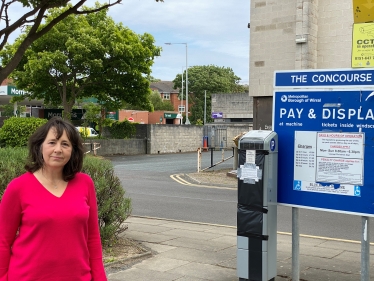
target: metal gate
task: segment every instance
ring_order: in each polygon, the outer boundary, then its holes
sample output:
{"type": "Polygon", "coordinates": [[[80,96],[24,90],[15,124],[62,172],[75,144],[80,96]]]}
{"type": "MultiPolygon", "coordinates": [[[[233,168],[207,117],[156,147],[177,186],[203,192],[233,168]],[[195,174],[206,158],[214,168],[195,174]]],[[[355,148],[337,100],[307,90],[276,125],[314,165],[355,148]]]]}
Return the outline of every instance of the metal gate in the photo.
{"type": "Polygon", "coordinates": [[[226,148],[227,146],[227,127],[224,125],[211,125],[207,126],[204,126],[204,136],[208,136],[208,147],[219,148],[226,148]]]}

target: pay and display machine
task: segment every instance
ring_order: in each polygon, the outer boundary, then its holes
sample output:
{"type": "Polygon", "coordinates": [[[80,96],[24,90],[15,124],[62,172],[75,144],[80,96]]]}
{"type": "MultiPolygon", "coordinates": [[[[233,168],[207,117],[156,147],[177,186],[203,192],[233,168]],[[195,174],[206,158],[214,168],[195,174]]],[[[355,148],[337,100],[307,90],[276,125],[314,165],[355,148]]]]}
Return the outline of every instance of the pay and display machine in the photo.
{"type": "Polygon", "coordinates": [[[274,131],[253,130],[241,137],[238,144],[238,187],[237,224],[237,274],[240,281],[265,281],[274,280],[276,275],[277,227],[277,180],[278,146],[278,136],[274,131]]]}

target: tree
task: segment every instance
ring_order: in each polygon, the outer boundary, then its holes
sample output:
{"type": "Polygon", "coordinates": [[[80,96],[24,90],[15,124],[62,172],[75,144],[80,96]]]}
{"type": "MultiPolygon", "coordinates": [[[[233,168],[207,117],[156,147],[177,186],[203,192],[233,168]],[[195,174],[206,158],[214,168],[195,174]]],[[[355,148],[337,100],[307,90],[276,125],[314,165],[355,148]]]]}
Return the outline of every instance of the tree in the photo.
{"type": "Polygon", "coordinates": [[[102,128],[108,126],[112,124],[113,120],[109,119],[110,118],[105,118],[105,110],[98,104],[93,103],[91,102],[92,103],[87,103],[82,106],[85,110],[83,126],[88,127],[93,123],[97,124],[97,128],[96,126],[95,129],[98,130],[99,136],[100,138],[102,134],[102,128]]]}
{"type": "MultiPolygon", "coordinates": [[[[212,65],[205,66],[195,66],[188,68],[188,81],[189,103],[191,106],[191,115],[189,115],[189,119],[192,124],[196,124],[197,120],[204,120],[204,114],[205,92],[206,90],[206,102],[207,122],[211,122],[213,121],[209,113],[211,110],[211,94],[216,93],[223,93],[227,94],[234,93],[241,93],[245,92],[245,87],[239,84],[240,80],[240,77],[236,76],[231,68],[225,67],[220,67],[212,65]]],[[[175,89],[179,88],[182,82],[182,75],[179,73],[173,81],[175,89]]],[[[186,82],[184,79],[184,89],[186,82]]]]}
{"type": "Polygon", "coordinates": [[[170,101],[166,101],[162,99],[160,93],[156,90],[154,91],[152,91],[152,93],[150,97],[150,100],[153,105],[155,111],[174,111],[174,108],[170,101]]]}
{"type": "MultiPolygon", "coordinates": [[[[6,104],[4,105],[0,105],[1,116],[6,117],[10,117],[14,116],[14,104],[6,104]]],[[[19,114],[25,112],[26,110],[26,106],[22,106],[18,105],[17,108],[17,110],[19,114]]]]}
{"type": "Polygon", "coordinates": [[[150,75],[148,75],[146,76],[147,80],[150,80],[148,81],[152,83],[153,82],[158,82],[162,80],[160,79],[158,79],[150,75]]]}
{"type": "MultiPolygon", "coordinates": [[[[70,15],[60,22],[46,34],[33,43],[25,53],[24,57],[11,75],[18,88],[28,91],[25,95],[13,98],[17,100],[29,99],[44,99],[44,103],[56,106],[62,104],[64,109],[63,115],[64,119],[70,119],[70,112],[76,100],[87,97],[95,97],[104,108],[116,109],[120,107],[124,101],[145,109],[152,109],[149,99],[150,92],[149,81],[143,76],[150,75],[154,57],[160,54],[160,48],[154,45],[154,38],[149,34],[137,35],[128,28],[116,23],[107,14],[107,10],[100,10],[99,12],[82,15],[70,15]]],[[[28,31],[17,38],[13,45],[8,45],[1,54],[3,63],[9,63],[28,31]]],[[[70,8],[68,7],[61,9],[51,9],[46,19],[46,25],[70,8]]]]}
{"type": "MultiPolygon", "coordinates": [[[[46,14],[51,8],[66,7],[68,3],[73,2],[69,0],[15,0],[2,0],[0,6],[0,18],[5,26],[0,29],[0,50],[2,50],[8,41],[10,35],[20,29],[22,29],[26,26],[32,26],[28,30],[27,34],[20,43],[12,58],[8,62],[8,63],[0,68],[0,81],[4,81],[17,66],[21,60],[24,54],[34,41],[38,39],[47,33],[57,24],[68,16],[74,14],[85,14],[94,13],[109,8],[122,2],[122,0],[114,0],[93,9],[87,9],[83,10],[82,7],[88,0],[79,0],[73,5],[72,5],[57,17],[42,27],[41,26],[46,14]],[[26,13],[18,13],[20,14],[19,18],[12,18],[9,14],[9,10],[14,7],[16,7],[18,11],[21,10],[19,6],[21,4],[26,13]]],[[[157,2],[163,2],[163,0],[154,0],[157,2]]]]}

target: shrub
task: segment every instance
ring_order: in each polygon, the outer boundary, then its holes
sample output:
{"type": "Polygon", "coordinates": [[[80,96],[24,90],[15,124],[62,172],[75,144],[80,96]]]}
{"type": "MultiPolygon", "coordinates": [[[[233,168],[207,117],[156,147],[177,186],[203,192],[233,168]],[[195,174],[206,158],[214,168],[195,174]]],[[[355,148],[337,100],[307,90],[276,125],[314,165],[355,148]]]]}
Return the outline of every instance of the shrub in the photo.
{"type": "Polygon", "coordinates": [[[130,138],[134,136],[136,132],[135,124],[132,123],[127,120],[125,120],[121,122],[117,121],[113,123],[112,123],[110,127],[107,127],[109,132],[110,132],[112,138],[117,139],[125,139],[130,138]]]}
{"type": "MultiPolygon", "coordinates": [[[[123,223],[131,213],[131,199],[124,197],[125,192],[118,177],[114,174],[114,170],[111,162],[97,157],[86,155],[85,157],[82,171],[90,175],[95,184],[98,205],[100,232],[103,246],[107,246],[114,242],[118,235],[126,229],[123,223]]],[[[27,158],[28,150],[25,148],[10,148],[0,148],[0,201],[6,187],[12,179],[19,176],[25,172],[24,166],[27,158]]]]}
{"type": "Polygon", "coordinates": [[[25,172],[24,166],[25,164],[28,152],[26,148],[11,148],[8,147],[4,148],[0,148],[0,172],[1,170],[0,177],[0,198],[1,198],[6,187],[12,179],[19,176],[25,172]]]}
{"type": "Polygon", "coordinates": [[[131,215],[131,199],[125,197],[125,192],[118,177],[114,173],[114,169],[112,163],[108,160],[88,155],[85,158],[83,166],[83,171],[91,176],[95,183],[99,213],[99,221],[101,237],[103,245],[107,246],[113,243],[119,234],[123,232],[126,228],[122,223],[131,215]]]}
{"type": "Polygon", "coordinates": [[[3,147],[5,146],[10,147],[20,147],[27,146],[27,143],[30,136],[35,132],[37,128],[46,123],[48,121],[45,119],[37,118],[33,117],[27,118],[12,117],[4,121],[4,125],[0,129],[0,146],[3,147]]]}

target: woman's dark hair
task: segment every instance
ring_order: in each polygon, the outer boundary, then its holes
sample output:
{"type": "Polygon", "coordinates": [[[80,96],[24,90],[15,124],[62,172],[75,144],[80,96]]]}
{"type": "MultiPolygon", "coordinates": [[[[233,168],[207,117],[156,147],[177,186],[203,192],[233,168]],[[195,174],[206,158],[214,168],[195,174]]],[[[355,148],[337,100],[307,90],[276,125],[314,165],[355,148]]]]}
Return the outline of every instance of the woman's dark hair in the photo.
{"type": "Polygon", "coordinates": [[[29,138],[28,145],[29,149],[28,162],[25,166],[25,169],[30,172],[34,172],[42,168],[44,164],[41,147],[43,142],[46,138],[49,131],[53,128],[56,133],[56,138],[59,139],[62,135],[65,130],[68,138],[72,145],[72,151],[70,160],[66,163],[63,169],[63,179],[66,181],[70,180],[74,178],[76,173],[81,171],[83,164],[84,149],[83,148],[83,141],[77,129],[69,122],[64,120],[60,117],[52,117],[48,122],[37,129],[33,135],[29,138]]]}

